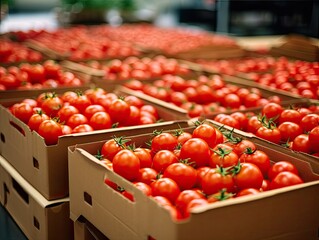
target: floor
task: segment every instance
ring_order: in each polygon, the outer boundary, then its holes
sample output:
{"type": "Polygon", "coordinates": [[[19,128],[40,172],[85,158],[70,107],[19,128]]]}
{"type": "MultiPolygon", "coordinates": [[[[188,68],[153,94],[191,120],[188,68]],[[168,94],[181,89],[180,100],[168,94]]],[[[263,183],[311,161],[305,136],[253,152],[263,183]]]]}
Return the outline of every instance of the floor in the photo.
{"type": "Polygon", "coordinates": [[[14,221],[10,215],[2,205],[0,203],[0,240],[27,240],[27,238],[20,229],[14,221]]]}

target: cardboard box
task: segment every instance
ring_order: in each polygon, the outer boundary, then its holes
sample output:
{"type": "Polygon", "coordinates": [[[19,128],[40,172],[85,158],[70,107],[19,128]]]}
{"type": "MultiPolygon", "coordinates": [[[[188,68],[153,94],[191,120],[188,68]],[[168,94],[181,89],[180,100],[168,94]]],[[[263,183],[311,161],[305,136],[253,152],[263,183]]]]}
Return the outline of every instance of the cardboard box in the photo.
{"type": "Polygon", "coordinates": [[[4,158],[0,156],[0,203],[4,206],[27,237],[28,239],[41,240],[54,240],[58,239],[65,240],[69,240],[73,239],[73,223],[69,217],[69,199],[67,198],[60,199],[53,201],[48,201],[21,176],[4,158]]]}
{"type": "MultiPolygon", "coordinates": [[[[16,170],[34,187],[46,198],[49,200],[57,199],[68,196],[68,163],[67,159],[68,155],[67,147],[76,144],[102,140],[113,135],[118,134],[130,135],[131,131],[143,133],[149,128],[157,129],[160,126],[170,125],[172,120],[183,119],[187,119],[186,111],[182,112],[175,111],[174,108],[168,108],[164,106],[153,103],[146,98],[143,99],[145,104],[151,104],[157,108],[159,115],[164,122],[152,124],[95,131],[88,133],[71,134],[60,137],[57,145],[47,146],[42,138],[38,133],[31,131],[27,125],[12,115],[5,106],[0,105],[0,154],[5,157],[16,170]]],[[[121,94],[124,95],[123,91],[121,94]]]]}
{"type": "Polygon", "coordinates": [[[75,222],[74,223],[74,240],[107,240],[109,239],[105,236],[89,222],[85,219],[83,218],[81,218],[75,222]]]}
{"type": "MultiPolygon", "coordinates": [[[[265,151],[273,162],[283,160],[294,162],[306,183],[280,189],[264,192],[251,196],[245,196],[208,205],[193,210],[190,218],[179,222],[172,220],[167,210],[161,207],[153,200],[135,188],[131,182],[127,181],[107,168],[92,155],[103,145],[104,141],[78,145],[69,147],[70,211],[70,216],[73,221],[77,221],[81,217],[85,218],[110,239],[147,239],[151,237],[158,239],[221,239],[225,240],[240,239],[251,240],[255,239],[280,240],[318,239],[319,221],[319,162],[312,159],[308,159],[281,147],[258,139],[249,134],[235,131],[236,135],[254,141],[258,149],[265,151]],[[104,183],[106,177],[133,194],[135,201],[130,201],[104,183]]],[[[148,134],[131,137],[129,138],[139,146],[151,138],[148,134]]],[[[193,131],[194,125],[183,129],[187,131],[193,131]]]]}

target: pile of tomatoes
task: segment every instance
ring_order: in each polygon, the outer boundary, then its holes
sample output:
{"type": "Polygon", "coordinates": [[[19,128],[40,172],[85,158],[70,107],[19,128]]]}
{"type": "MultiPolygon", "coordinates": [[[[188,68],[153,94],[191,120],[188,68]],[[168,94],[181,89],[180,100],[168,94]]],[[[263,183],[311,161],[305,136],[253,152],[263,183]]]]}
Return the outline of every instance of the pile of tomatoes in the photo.
{"type": "Polygon", "coordinates": [[[0,63],[9,64],[24,62],[39,62],[43,60],[43,55],[40,53],[30,49],[23,45],[22,44],[9,41],[10,40],[1,39],[0,42],[0,63]]]}
{"type": "Polygon", "coordinates": [[[153,58],[146,57],[140,58],[133,56],[123,59],[124,60],[116,59],[112,60],[106,63],[102,63],[97,61],[91,61],[85,64],[93,68],[103,70],[105,75],[104,76],[104,80],[125,80],[132,79],[143,80],[150,79],[163,76],[167,74],[178,75],[185,75],[191,73],[187,65],[180,63],[175,59],[170,58],[166,58],[165,56],[160,55],[153,58]]]}
{"type": "Polygon", "coordinates": [[[189,117],[196,117],[204,115],[209,115],[230,110],[244,109],[262,106],[270,102],[281,102],[281,99],[277,94],[269,97],[264,97],[261,89],[252,87],[251,88],[241,87],[235,84],[228,83],[219,75],[210,75],[212,76],[201,75],[192,79],[185,79],[184,77],[175,75],[165,75],[160,80],[156,80],[152,83],[142,83],[141,81],[133,80],[129,81],[124,84],[128,88],[140,91],[146,94],[161,100],[172,103],[188,111],[189,117]]]}
{"type": "Polygon", "coordinates": [[[221,123],[244,131],[253,133],[257,136],[274,143],[283,145],[293,150],[319,156],[319,109],[317,105],[310,105],[309,107],[305,106],[284,108],[279,103],[269,103],[262,107],[260,112],[256,113],[252,112],[234,112],[230,114],[226,114],[220,113],[215,116],[214,120],[221,123]]]}
{"type": "Polygon", "coordinates": [[[62,70],[61,65],[56,62],[52,60],[47,60],[42,63],[33,64],[27,63],[22,63],[18,66],[11,66],[6,68],[0,66],[0,90],[11,90],[34,89],[51,88],[55,88],[63,86],[81,86],[84,81],[75,76],[75,74],[71,72],[62,70]]]}
{"type": "MultiPolygon", "coordinates": [[[[98,151],[97,158],[104,162],[107,167],[129,181],[148,196],[152,198],[169,211],[174,219],[180,220],[189,217],[192,208],[216,202],[252,194],[257,194],[261,192],[293,185],[303,183],[295,165],[285,159],[277,159],[275,163],[272,163],[267,153],[258,149],[254,142],[234,136],[232,131],[228,131],[223,128],[217,128],[208,123],[197,123],[194,128],[184,131],[180,129],[169,132],[155,131],[153,137],[145,146],[137,147],[128,139],[120,137],[107,140],[98,151]]],[[[134,202],[133,195],[107,178],[105,183],[134,202]]]]}
{"type": "Polygon", "coordinates": [[[146,104],[140,99],[131,95],[121,97],[114,93],[108,92],[101,88],[87,89],[83,92],[68,91],[58,95],[53,92],[44,92],[35,99],[25,99],[21,102],[15,104],[9,108],[12,114],[29,126],[31,130],[37,131],[45,140],[47,145],[57,144],[59,136],[73,133],[88,132],[96,130],[108,129],[118,127],[151,124],[159,121],[159,115],[157,109],[152,105],[146,104]]]}

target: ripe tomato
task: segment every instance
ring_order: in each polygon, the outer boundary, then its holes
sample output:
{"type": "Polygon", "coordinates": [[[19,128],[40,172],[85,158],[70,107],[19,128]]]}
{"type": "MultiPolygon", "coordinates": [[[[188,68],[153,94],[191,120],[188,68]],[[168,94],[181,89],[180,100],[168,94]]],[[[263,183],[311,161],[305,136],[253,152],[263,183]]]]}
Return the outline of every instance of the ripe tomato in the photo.
{"type": "Polygon", "coordinates": [[[245,139],[241,139],[240,141],[232,145],[233,150],[239,157],[244,153],[250,151],[255,151],[257,147],[256,146],[252,141],[245,139]]]}
{"type": "MultiPolygon", "coordinates": [[[[216,166],[224,167],[224,168],[233,166],[237,164],[239,159],[237,154],[231,149],[219,147],[217,147],[213,149],[213,150],[209,160],[209,166],[213,168],[218,167],[216,166]]],[[[216,145],[219,146],[221,145],[216,145]]]]}
{"type": "Polygon", "coordinates": [[[294,164],[291,163],[287,161],[278,161],[271,166],[268,171],[268,178],[271,180],[275,178],[280,172],[287,171],[291,172],[297,175],[298,175],[298,171],[294,164]]]}
{"type": "Polygon", "coordinates": [[[299,124],[302,118],[302,116],[300,112],[294,109],[284,109],[281,113],[279,118],[279,122],[280,124],[284,122],[293,122],[297,124],[299,124]]]}
{"type": "Polygon", "coordinates": [[[262,127],[262,123],[259,119],[258,116],[251,116],[253,117],[249,118],[247,125],[247,129],[246,129],[247,131],[255,134],[260,127],[262,127]]]}
{"type": "Polygon", "coordinates": [[[178,130],[173,134],[177,137],[177,141],[179,145],[183,145],[186,141],[192,138],[192,134],[188,132],[184,132],[183,130],[178,130]]]}
{"type": "Polygon", "coordinates": [[[39,126],[44,120],[48,120],[49,118],[49,116],[44,113],[40,110],[41,111],[37,111],[37,113],[35,113],[29,118],[28,125],[29,126],[31,131],[34,130],[34,131],[38,131],[39,126]]]}
{"type": "Polygon", "coordinates": [[[262,111],[262,115],[267,117],[269,119],[273,119],[278,118],[284,109],[283,108],[280,104],[274,102],[270,102],[263,107],[262,111]]]}
{"type": "Polygon", "coordinates": [[[244,113],[240,112],[233,112],[235,113],[231,113],[230,116],[237,120],[239,123],[240,128],[238,129],[242,130],[245,130],[247,126],[248,122],[248,118],[244,113]]]}
{"type": "Polygon", "coordinates": [[[314,128],[318,126],[319,126],[319,115],[315,113],[311,113],[303,117],[300,122],[300,125],[304,132],[308,132],[310,131],[314,128]]]}
{"type": "Polygon", "coordinates": [[[126,179],[130,181],[135,181],[139,173],[140,165],[140,161],[138,157],[131,151],[127,149],[123,149],[116,153],[112,160],[113,164],[113,168],[114,172],[115,172],[126,179]]]}
{"type": "Polygon", "coordinates": [[[233,192],[235,188],[234,187],[234,181],[232,175],[229,173],[223,168],[219,167],[220,168],[212,168],[207,171],[202,178],[201,184],[203,192],[207,195],[210,195],[218,192],[223,189],[226,189],[227,192],[233,192]]]}
{"type": "Polygon", "coordinates": [[[33,108],[27,103],[17,103],[12,106],[11,111],[13,115],[22,121],[27,124],[30,118],[33,114],[33,108]]]}
{"type": "Polygon", "coordinates": [[[119,122],[117,123],[121,124],[124,124],[127,120],[130,115],[130,107],[128,103],[123,100],[119,98],[117,99],[112,101],[109,107],[108,112],[110,116],[113,123],[119,122]]]}
{"type": "Polygon", "coordinates": [[[310,131],[309,135],[309,139],[310,149],[315,152],[319,152],[319,126],[318,126],[314,128],[310,131]]]}
{"type": "Polygon", "coordinates": [[[197,176],[197,171],[191,166],[181,162],[177,162],[179,163],[173,163],[166,168],[163,174],[163,177],[170,178],[174,180],[178,185],[181,190],[190,189],[196,184],[197,176]]]}
{"type": "Polygon", "coordinates": [[[101,149],[101,154],[103,157],[112,161],[114,156],[121,150],[125,148],[127,140],[121,137],[117,138],[115,138],[107,140],[102,146],[101,149]]]}
{"type": "Polygon", "coordinates": [[[238,109],[241,105],[242,104],[241,101],[240,97],[237,94],[233,93],[228,93],[230,94],[226,94],[224,98],[224,102],[223,106],[227,107],[225,108],[238,109]]]}
{"type": "Polygon", "coordinates": [[[264,177],[261,171],[255,164],[245,162],[247,163],[240,163],[237,168],[233,177],[236,187],[240,190],[247,188],[253,188],[260,189],[262,185],[264,177]]]}
{"type": "Polygon", "coordinates": [[[38,131],[39,135],[43,137],[47,145],[52,145],[57,144],[59,136],[62,136],[63,134],[61,125],[55,121],[51,119],[47,120],[44,120],[39,126],[38,131]]]}
{"type": "Polygon", "coordinates": [[[82,114],[80,113],[76,113],[78,114],[72,114],[74,115],[70,116],[67,122],[67,126],[68,125],[73,129],[77,126],[83,124],[88,124],[89,122],[87,118],[82,114]]]}
{"type": "Polygon", "coordinates": [[[144,148],[139,147],[141,148],[136,148],[133,150],[135,154],[139,159],[140,161],[140,167],[143,168],[148,168],[152,167],[152,162],[153,164],[152,157],[152,156],[149,150],[144,148]]]}
{"type": "Polygon", "coordinates": [[[80,112],[80,113],[84,113],[85,109],[90,105],[92,104],[90,100],[87,96],[82,94],[83,93],[78,93],[76,98],[74,98],[70,99],[70,105],[72,105],[77,108],[80,112]]]}
{"type": "Polygon", "coordinates": [[[90,105],[84,110],[83,115],[85,115],[89,120],[93,115],[94,113],[99,112],[106,112],[105,108],[101,105],[97,104],[93,104],[91,105],[90,105]]]}
{"type": "Polygon", "coordinates": [[[207,166],[210,158],[210,149],[208,144],[203,139],[197,138],[191,138],[184,143],[180,151],[180,159],[190,159],[188,160],[190,163],[194,162],[196,168],[204,166],[207,166]]]}
{"type": "Polygon", "coordinates": [[[210,203],[219,202],[217,201],[222,201],[233,198],[234,194],[233,193],[229,193],[225,190],[227,189],[223,189],[218,192],[214,194],[210,195],[207,197],[207,201],[210,203]]]}
{"type": "Polygon", "coordinates": [[[100,111],[102,112],[97,112],[93,114],[89,120],[89,124],[91,125],[94,130],[98,130],[107,129],[111,128],[112,124],[111,119],[108,113],[106,112],[100,111]]]}
{"type": "Polygon", "coordinates": [[[63,103],[62,99],[55,94],[51,95],[53,96],[47,96],[43,101],[41,105],[41,107],[44,113],[51,117],[55,117],[60,109],[62,108],[63,104],[63,103]]]}
{"type": "Polygon", "coordinates": [[[257,131],[255,134],[259,137],[271,142],[278,144],[280,143],[281,137],[281,133],[277,127],[267,126],[261,126],[257,131]]]}
{"type": "Polygon", "coordinates": [[[199,192],[194,190],[188,189],[190,190],[185,190],[181,191],[177,198],[175,202],[176,208],[182,213],[183,217],[188,217],[189,213],[190,212],[186,212],[187,206],[191,200],[192,201],[194,199],[204,199],[204,195],[199,193],[199,192]]]}
{"type": "Polygon", "coordinates": [[[74,128],[72,129],[72,133],[77,133],[90,132],[95,130],[89,125],[87,124],[81,124],[79,125],[78,125],[74,128]]]}
{"type": "Polygon", "coordinates": [[[152,192],[153,196],[161,196],[165,197],[174,205],[177,198],[181,191],[180,190],[176,182],[173,180],[169,178],[161,178],[151,183],[152,192]]]}
{"type": "Polygon", "coordinates": [[[236,197],[244,196],[248,195],[252,195],[260,193],[260,190],[253,188],[247,188],[240,190],[236,195],[236,197]]]}
{"type": "Polygon", "coordinates": [[[295,185],[303,183],[303,180],[297,175],[296,174],[289,171],[285,171],[278,173],[272,180],[270,183],[270,189],[276,189],[284,187],[289,186],[295,185]]]}
{"type": "Polygon", "coordinates": [[[242,163],[246,162],[248,163],[252,163],[254,164],[260,169],[264,176],[265,177],[267,176],[269,168],[270,168],[271,164],[269,157],[264,151],[259,150],[255,150],[255,151],[250,150],[248,151],[247,151],[240,156],[239,161],[242,163]]]}
{"type": "Polygon", "coordinates": [[[201,188],[201,184],[203,176],[205,175],[207,171],[211,169],[210,167],[206,166],[202,167],[200,167],[196,169],[197,173],[197,180],[195,186],[196,187],[197,187],[201,188]]]}
{"type": "Polygon", "coordinates": [[[203,198],[197,198],[199,199],[194,199],[189,202],[188,204],[185,212],[190,213],[192,210],[193,209],[197,208],[195,207],[204,206],[208,204],[208,203],[207,199],[203,198]]]}
{"type": "Polygon", "coordinates": [[[213,148],[216,144],[216,131],[214,127],[208,124],[203,123],[203,124],[198,125],[193,131],[192,136],[194,138],[200,138],[206,141],[210,148],[213,148]]]}
{"type": "Polygon", "coordinates": [[[289,141],[293,141],[298,135],[302,134],[302,129],[299,124],[292,122],[282,122],[278,127],[279,130],[281,134],[281,140],[285,142],[289,141]]]}
{"type": "Polygon", "coordinates": [[[61,107],[57,113],[57,117],[58,117],[61,123],[64,122],[66,123],[71,116],[75,114],[79,113],[79,110],[74,107],[75,106],[69,105],[65,105],[61,107]]]}
{"type": "Polygon", "coordinates": [[[172,151],[168,150],[161,150],[157,152],[156,152],[154,156],[153,157],[153,161],[152,168],[153,168],[158,172],[163,173],[168,166],[174,163],[178,163],[178,159],[176,155],[172,151]]]}
{"type": "Polygon", "coordinates": [[[139,171],[139,173],[137,177],[136,181],[143,182],[149,185],[154,181],[157,179],[158,173],[155,169],[151,168],[140,168],[139,171]]]}
{"type": "Polygon", "coordinates": [[[155,153],[159,151],[160,150],[168,150],[172,151],[178,146],[177,137],[170,133],[163,132],[156,135],[156,136],[152,138],[151,147],[152,153],[155,153]]]}
{"type": "Polygon", "coordinates": [[[152,191],[151,187],[147,184],[143,182],[135,182],[133,183],[135,187],[142,191],[146,196],[152,196],[152,191]]]}
{"type": "Polygon", "coordinates": [[[292,150],[300,152],[309,153],[310,153],[310,149],[309,136],[308,134],[301,134],[296,137],[295,138],[292,143],[291,148],[292,150]]]}

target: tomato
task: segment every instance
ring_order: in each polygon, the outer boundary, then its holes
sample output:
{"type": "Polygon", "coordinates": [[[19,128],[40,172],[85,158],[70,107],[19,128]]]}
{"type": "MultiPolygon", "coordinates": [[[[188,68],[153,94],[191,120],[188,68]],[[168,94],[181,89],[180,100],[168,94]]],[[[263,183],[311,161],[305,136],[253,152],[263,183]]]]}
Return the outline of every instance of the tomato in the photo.
{"type": "Polygon", "coordinates": [[[197,171],[191,166],[181,162],[177,162],[179,163],[173,163],[167,167],[164,171],[163,176],[164,177],[173,179],[178,185],[181,190],[190,189],[196,184],[197,178],[197,171]]]}
{"type": "Polygon", "coordinates": [[[152,153],[155,153],[161,150],[167,150],[172,151],[178,146],[177,137],[170,133],[162,132],[158,133],[160,134],[154,133],[157,134],[156,136],[152,138],[151,147],[152,153]]]}
{"type": "Polygon", "coordinates": [[[214,203],[220,201],[222,201],[233,198],[234,194],[233,193],[229,193],[225,190],[227,189],[223,189],[221,190],[216,193],[212,194],[207,197],[207,201],[210,203],[214,203]]]}
{"type": "Polygon", "coordinates": [[[280,161],[279,161],[273,164],[268,171],[268,178],[271,180],[275,178],[280,172],[287,171],[291,172],[297,175],[298,175],[298,171],[295,165],[287,161],[282,161],[284,160],[280,161]]]}
{"type": "Polygon", "coordinates": [[[196,209],[194,208],[201,206],[206,206],[208,203],[207,199],[203,198],[197,198],[199,199],[194,199],[189,202],[188,204],[185,212],[191,213],[190,212],[193,210],[191,209],[196,209]]]}
{"type": "Polygon", "coordinates": [[[148,149],[143,148],[139,147],[141,148],[136,148],[133,150],[136,156],[139,158],[140,162],[140,167],[143,168],[148,168],[152,167],[153,162],[152,160],[152,156],[148,149]]]}
{"type": "Polygon", "coordinates": [[[44,120],[48,120],[49,118],[50,117],[41,111],[37,111],[39,112],[35,113],[29,118],[28,125],[31,131],[34,130],[34,131],[38,131],[39,126],[44,120]]]}
{"type": "Polygon", "coordinates": [[[147,184],[143,182],[135,182],[133,183],[135,187],[142,191],[146,196],[150,196],[152,195],[152,191],[151,187],[147,184]]]}
{"type": "Polygon", "coordinates": [[[61,98],[63,102],[71,102],[78,97],[77,93],[73,91],[67,91],[63,93],[60,98],[61,98]]]}
{"type": "Polygon", "coordinates": [[[298,135],[302,134],[302,129],[299,124],[292,122],[282,122],[278,127],[279,130],[281,134],[281,140],[285,142],[288,141],[293,141],[298,135]]]}
{"type": "Polygon", "coordinates": [[[140,165],[140,161],[138,157],[131,151],[127,149],[123,149],[116,153],[112,160],[113,164],[113,168],[114,172],[115,172],[126,179],[130,181],[135,181],[139,173],[140,165]]]}
{"type": "MultiPolygon", "coordinates": [[[[237,154],[231,149],[219,147],[217,147],[213,149],[213,150],[209,160],[209,166],[214,168],[215,167],[217,166],[224,167],[224,168],[233,166],[237,164],[239,159],[237,154]]],[[[216,145],[219,146],[221,145],[216,145]]]]}
{"type": "Polygon", "coordinates": [[[36,105],[38,105],[37,101],[34,99],[27,98],[22,100],[23,103],[28,103],[32,108],[39,107],[36,105]]]}
{"type": "Polygon", "coordinates": [[[188,189],[190,190],[185,190],[181,191],[177,198],[175,202],[176,208],[181,212],[184,217],[188,217],[189,213],[190,212],[186,212],[187,206],[191,200],[192,201],[194,199],[204,199],[204,195],[199,193],[198,191],[192,190],[188,189]]]}
{"type": "Polygon", "coordinates": [[[101,153],[103,157],[112,161],[114,156],[121,150],[125,148],[127,140],[121,137],[117,138],[115,138],[107,140],[102,146],[101,149],[101,153]]]}
{"type": "Polygon", "coordinates": [[[61,107],[57,113],[57,115],[56,115],[59,119],[61,123],[63,122],[67,122],[70,117],[75,114],[79,113],[79,110],[73,106],[71,105],[65,105],[61,107]]]}
{"type": "Polygon", "coordinates": [[[152,199],[153,199],[161,206],[173,206],[171,201],[167,198],[163,196],[157,195],[159,196],[154,196],[153,194],[152,199]]]}
{"type": "Polygon", "coordinates": [[[62,99],[55,94],[51,95],[53,96],[48,96],[47,94],[46,98],[43,101],[41,105],[41,107],[44,113],[51,117],[55,117],[60,109],[62,108],[63,104],[63,103],[62,99]]]}
{"type": "Polygon", "coordinates": [[[223,106],[227,107],[225,108],[238,109],[241,105],[242,104],[240,98],[237,94],[233,93],[231,93],[227,94],[224,98],[224,102],[223,106]]]}
{"type": "Polygon", "coordinates": [[[261,171],[263,173],[264,177],[267,177],[268,171],[271,165],[271,163],[269,157],[264,151],[258,150],[252,150],[250,149],[244,153],[240,156],[239,161],[242,163],[246,162],[255,164],[261,171]]]}
{"type": "Polygon", "coordinates": [[[244,103],[245,106],[250,108],[252,107],[256,107],[258,106],[257,104],[259,99],[260,101],[261,97],[259,94],[255,93],[251,92],[253,93],[249,93],[245,98],[244,103]]]}
{"type": "Polygon", "coordinates": [[[163,173],[168,166],[174,163],[176,163],[178,162],[178,158],[177,157],[172,151],[168,150],[161,150],[157,152],[156,153],[153,157],[153,161],[152,168],[153,168],[158,172],[159,172],[163,173]]]}
{"type": "Polygon", "coordinates": [[[261,171],[255,164],[245,162],[247,163],[240,163],[235,170],[233,178],[236,186],[238,190],[241,190],[247,188],[253,188],[260,189],[262,185],[264,177],[261,171]]]}
{"type": "Polygon", "coordinates": [[[195,186],[196,187],[197,187],[201,188],[201,184],[203,176],[205,175],[207,171],[211,169],[210,167],[206,166],[202,167],[200,167],[196,169],[197,173],[197,180],[195,186]]]}
{"type": "Polygon", "coordinates": [[[67,122],[67,126],[68,125],[73,129],[77,126],[83,124],[88,124],[89,122],[87,118],[82,114],[80,113],[76,113],[78,114],[72,114],[74,115],[70,116],[67,122]]]}
{"type": "Polygon", "coordinates": [[[169,178],[162,178],[158,179],[151,184],[152,192],[153,196],[162,196],[167,198],[171,203],[175,204],[175,202],[177,198],[181,191],[180,190],[176,182],[173,180],[169,178]]]}
{"type": "Polygon", "coordinates": [[[204,110],[203,105],[198,104],[193,102],[188,102],[190,101],[183,103],[180,107],[184,109],[188,112],[188,114],[191,118],[198,117],[202,114],[204,110]]]}
{"type": "Polygon", "coordinates": [[[94,130],[98,130],[107,129],[111,128],[112,124],[111,119],[108,113],[101,111],[103,112],[98,112],[94,113],[90,119],[89,118],[89,123],[92,127],[94,130]]]}
{"type": "Polygon", "coordinates": [[[226,171],[226,169],[220,167],[218,168],[212,168],[210,169],[203,175],[201,183],[202,188],[203,192],[207,195],[210,195],[216,193],[221,190],[225,188],[227,192],[233,192],[234,190],[234,181],[232,175],[226,171]]]}
{"type": "Polygon", "coordinates": [[[314,113],[312,113],[303,117],[300,122],[300,125],[304,132],[309,132],[314,128],[318,126],[319,126],[319,115],[314,113]]]}
{"type": "Polygon", "coordinates": [[[233,128],[239,129],[241,128],[240,124],[238,120],[229,115],[225,115],[221,118],[220,118],[218,122],[222,123],[221,124],[229,126],[233,128]]]}
{"type": "Polygon", "coordinates": [[[248,151],[255,151],[257,147],[256,146],[252,141],[245,139],[241,139],[240,141],[232,145],[233,150],[239,157],[244,153],[248,151]]]}
{"type": "Polygon", "coordinates": [[[190,163],[194,162],[196,168],[204,166],[207,166],[210,158],[210,149],[208,144],[203,139],[197,138],[192,138],[188,140],[182,145],[180,152],[180,159],[188,159],[189,163],[190,163]]]}
{"type": "Polygon", "coordinates": [[[230,116],[237,120],[239,123],[239,127],[240,125],[239,129],[241,130],[245,130],[247,126],[248,122],[248,118],[247,117],[244,113],[240,112],[233,112],[235,113],[231,113],[230,116]]]}
{"type": "Polygon", "coordinates": [[[263,107],[262,111],[262,115],[265,116],[269,119],[274,119],[278,118],[284,109],[283,108],[280,104],[273,102],[271,102],[269,103],[263,107]]]}
{"type": "Polygon", "coordinates": [[[251,116],[253,117],[249,118],[247,125],[247,129],[246,129],[247,131],[255,134],[260,127],[262,127],[262,123],[259,119],[258,116],[251,116]]]}
{"type": "Polygon", "coordinates": [[[318,126],[314,128],[310,131],[309,136],[309,142],[311,150],[315,152],[319,152],[319,126],[318,126]]]}
{"type": "Polygon", "coordinates": [[[256,133],[255,132],[256,136],[257,136],[266,140],[274,143],[279,144],[282,138],[281,133],[277,127],[273,126],[262,126],[259,128],[258,129],[256,133]]]}
{"type": "Polygon", "coordinates": [[[296,174],[289,171],[285,171],[278,173],[272,180],[270,183],[270,189],[276,189],[284,187],[289,186],[295,185],[303,183],[303,180],[297,175],[296,174]]]}
{"type": "Polygon", "coordinates": [[[97,87],[95,88],[91,88],[84,91],[84,95],[86,95],[88,97],[92,104],[97,104],[97,100],[101,95],[106,94],[106,91],[102,88],[97,87]]]}
{"type": "Polygon", "coordinates": [[[236,197],[239,197],[249,195],[254,195],[260,193],[260,190],[253,188],[247,188],[240,190],[236,195],[236,197]]]}
{"type": "Polygon", "coordinates": [[[128,191],[123,189],[123,190],[120,191],[123,196],[129,200],[133,202],[134,202],[134,197],[132,193],[128,192],[128,191]]]}
{"type": "Polygon", "coordinates": [[[95,130],[90,126],[91,125],[86,124],[82,124],[78,125],[72,129],[72,133],[77,133],[90,132],[95,130]]]}
{"type": "Polygon", "coordinates": [[[292,143],[291,148],[292,150],[300,152],[308,153],[312,152],[310,150],[309,135],[305,134],[301,134],[296,137],[295,138],[292,143]]]}
{"type": "Polygon", "coordinates": [[[270,180],[268,179],[264,179],[261,187],[259,190],[262,191],[268,191],[269,190],[270,180]]]}
{"type": "Polygon", "coordinates": [[[102,106],[98,104],[93,104],[86,107],[86,108],[83,113],[87,118],[88,119],[90,119],[93,115],[94,113],[99,112],[106,112],[105,108],[102,106]]]}
{"type": "Polygon", "coordinates": [[[136,181],[143,182],[149,185],[154,181],[157,179],[158,173],[155,169],[151,168],[140,168],[139,171],[139,173],[136,179],[136,181]]]}
{"type": "Polygon", "coordinates": [[[59,136],[62,136],[63,134],[61,125],[55,121],[51,119],[47,120],[44,120],[39,126],[38,131],[39,135],[43,137],[47,145],[52,145],[57,144],[59,136]]]}
{"type": "Polygon", "coordinates": [[[84,113],[85,109],[92,104],[90,100],[87,96],[82,94],[83,93],[78,93],[76,98],[74,98],[70,99],[70,105],[72,105],[77,108],[80,112],[80,113],[84,113]]]}
{"type": "Polygon", "coordinates": [[[71,134],[72,132],[72,128],[70,126],[63,124],[61,124],[62,131],[63,135],[71,134]]]}
{"type": "Polygon", "coordinates": [[[17,103],[12,106],[11,111],[13,115],[22,121],[27,124],[30,118],[33,114],[33,108],[27,103],[17,103]]]}
{"type": "Polygon", "coordinates": [[[158,111],[153,105],[146,104],[144,105],[140,108],[141,113],[146,112],[150,113],[153,116],[157,119],[159,118],[158,111]]]}
{"type": "Polygon", "coordinates": [[[117,99],[112,101],[109,107],[108,112],[111,118],[113,123],[119,122],[118,123],[120,124],[124,124],[127,120],[130,115],[130,107],[128,103],[121,99],[117,99]]]}
{"type": "Polygon", "coordinates": [[[117,184],[109,179],[110,178],[105,178],[104,181],[105,184],[110,187],[116,191],[118,191],[118,187],[119,188],[117,184]]]}
{"type": "Polygon", "coordinates": [[[192,138],[192,134],[187,132],[182,131],[184,130],[179,131],[181,130],[177,130],[177,132],[176,130],[174,134],[177,138],[177,141],[179,145],[183,145],[186,141],[192,138]]]}
{"type": "Polygon", "coordinates": [[[194,138],[200,138],[206,141],[210,148],[213,148],[216,144],[216,131],[214,127],[208,124],[203,123],[203,124],[198,125],[193,131],[192,136],[194,138]]]}
{"type": "Polygon", "coordinates": [[[302,118],[302,116],[300,112],[294,109],[284,109],[281,113],[279,119],[279,123],[288,122],[293,122],[297,124],[299,124],[302,118]]]}

